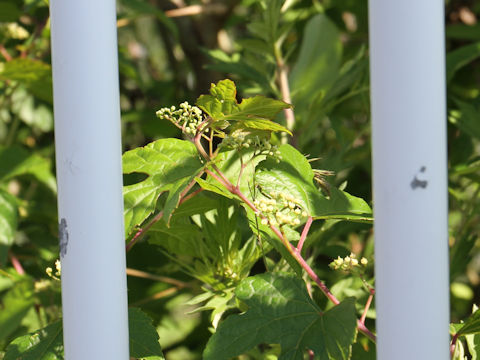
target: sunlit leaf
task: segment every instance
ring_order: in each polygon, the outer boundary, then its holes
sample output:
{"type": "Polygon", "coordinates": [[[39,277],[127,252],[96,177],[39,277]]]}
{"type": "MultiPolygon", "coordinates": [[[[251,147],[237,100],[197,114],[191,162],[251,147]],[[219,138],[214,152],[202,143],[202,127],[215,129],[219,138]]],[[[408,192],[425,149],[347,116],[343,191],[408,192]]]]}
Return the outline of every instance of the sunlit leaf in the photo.
{"type": "Polygon", "coordinates": [[[126,152],[123,156],[123,173],[141,173],[149,175],[146,179],[138,183],[124,187],[125,221],[125,230],[128,235],[136,225],[140,224],[154,211],[158,197],[165,191],[170,191],[163,209],[164,217],[168,219],[172,212],[178,205],[180,194],[201,170],[203,166],[198,156],[196,148],[191,142],[175,139],[160,139],[145,146],[126,152]]]}
{"type": "Polygon", "coordinates": [[[63,360],[63,334],[62,321],[58,320],[44,328],[36,331],[30,334],[19,337],[10,343],[6,350],[5,360],[63,360]]]}
{"type": "Polygon", "coordinates": [[[25,149],[19,146],[3,147],[0,146],[0,173],[0,181],[7,181],[15,177],[23,175],[31,175],[44,184],[53,191],[56,192],[56,182],[55,177],[52,172],[52,168],[50,160],[42,157],[36,154],[31,154],[25,149]]]}
{"type": "Polygon", "coordinates": [[[350,358],[351,348],[356,332],[356,320],[354,302],[354,298],[349,298],[329,311],[323,312],[309,296],[304,281],[294,276],[282,274],[266,273],[245,279],[236,289],[236,296],[248,306],[248,310],[240,315],[232,315],[220,324],[216,332],[210,339],[203,355],[205,360],[226,360],[234,356],[239,355],[259,344],[280,344],[282,352],[278,360],[303,360],[305,352],[309,349],[314,351],[316,359],[325,360],[346,360],[350,358]]]}
{"type": "Polygon", "coordinates": [[[18,58],[5,63],[1,64],[0,69],[0,80],[11,80],[20,82],[26,86],[38,98],[51,103],[53,102],[52,83],[51,66],[38,60],[27,58],[18,58]]]}
{"type": "Polygon", "coordinates": [[[364,200],[332,187],[330,189],[330,193],[328,197],[322,194],[320,190],[313,184],[314,173],[310,165],[304,156],[290,145],[284,145],[279,148],[282,158],[279,164],[269,159],[261,163],[257,169],[255,180],[257,186],[261,188],[264,193],[285,193],[293,196],[301,207],[311,216],[316,219],[334,219],[332,218],[371,222],[372,220],[371,209],[364,200]]]}

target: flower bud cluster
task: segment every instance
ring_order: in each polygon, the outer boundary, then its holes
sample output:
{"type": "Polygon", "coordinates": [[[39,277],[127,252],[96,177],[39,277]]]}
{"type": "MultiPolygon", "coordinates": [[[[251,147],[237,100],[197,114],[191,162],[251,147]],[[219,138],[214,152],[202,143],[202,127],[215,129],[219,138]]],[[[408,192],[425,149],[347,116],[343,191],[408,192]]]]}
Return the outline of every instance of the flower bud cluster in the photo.
{"type": "Polygon", "coordinates": [[[254,200],[254,206],[266,216],[262,220],[263,225],[271,224],[271,225],[280,227],[284,225],[288,225],[294,227],[300,225],[303,219],[307,217],[308,213],[299,205],[300,201],[289,194],[273,191],[269,193],[270,197],[262,197],[254,200]]]}
{"type": "Polygon", "coordinates": [[[282,159],[281,154],[276,145],[272,145],[267,139],[261,138],[257,135],[253,136],[243,133],[235,133],[235,132],[227,136],[226,136],[221,145],[227,147],[239,150],[243,148],[246,149],[251,148],[255,149],[258,154],[262,154],[276,158],[278,162],[282,159]]]}
{"type": "Polygon", "coordinates": [[[179,127],[181,127],[183,132],[187,134],[194,135],[196,132],[198,127],[203,120],[202,112],[201,109],[196,106],[192,106],[187,103],[189,102],[185,102],[180,105],[178,110],[175,106],[168,108],[162,108],[156,112],[157,117],[170,121],[179,127]]]}
{"type": "Polygon", "coordinates": [[[61,272],[61,264],[60,260],[57,259],[55,262],[55,273],[53,273],[53,269],[51,267],[47,267],[46,270],[47,275],[52,278],[56,280],[60,280],[61,272]]]}
{"type": "Polygon", "coordinates": [[[358,268],[365,268],[368,264],[368,260],[364,257],[362,257],[359,261],[357,258],[355,254],[351,253],[350,255],[345,257],[346,258],[341,258],[340,256],[329,264],[329,267],[335,270],[351,271],[358,268]]]}

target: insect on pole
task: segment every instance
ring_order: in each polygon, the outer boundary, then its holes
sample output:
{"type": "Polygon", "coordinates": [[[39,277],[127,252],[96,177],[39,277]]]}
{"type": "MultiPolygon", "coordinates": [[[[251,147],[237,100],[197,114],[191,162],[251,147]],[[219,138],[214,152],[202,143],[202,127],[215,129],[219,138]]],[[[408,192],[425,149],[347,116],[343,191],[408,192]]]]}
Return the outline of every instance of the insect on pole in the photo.
{"type": "Polygon", "coordinates": [[[379,360],[449,359],[449,331],[448,250],[446,142],[446,110],[445,97],[444,0],[369,0],[369,9],[373,168],[376,266],[377,354],[379,360]]]}
{"type": "Polygon", "coordinates": [[[56,160],[58,188],[59,229],[62,276],[62,298],[65,360],[106,359],[129,360],[128,328],[122,188],[121,143],[115,0],[50,0],[55,127],[56,160]]]}

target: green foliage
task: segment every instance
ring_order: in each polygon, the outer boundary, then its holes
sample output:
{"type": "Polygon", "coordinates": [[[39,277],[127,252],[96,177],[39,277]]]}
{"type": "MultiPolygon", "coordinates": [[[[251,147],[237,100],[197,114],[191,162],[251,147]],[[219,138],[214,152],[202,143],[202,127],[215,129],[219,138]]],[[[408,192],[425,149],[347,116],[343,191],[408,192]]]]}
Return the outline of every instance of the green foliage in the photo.
{"type": "Polygon", "coordinates": [[[130,339],[130,355],[137,358],[144,358],[150,360],[164,360],[163,354],[159,342],[159,336],[149,317],[138,308],[130,308],[128,316],[130,339]]]}
{"type": "Polygon", "coordinates": [[[34,95],[43,100],[52,103],[53,99],[51,70],[51,66],[40,61],[31,59],[15,59],[0,66],[0,80],[7,80],[16,81],[25,85],[34,95]]]}
{"type": "Polygon", "coordinates": [[[0,189],[0,264],[5,262],[6,249],[12,245],[17,227],[18,218],[17,213],[17,205],[15,197],[10,194],[4,190],[0,189]]]}
{"type": "Polygon", "coordinates": [[[283,145],[279,149],[282,159],[278,164],[270,160],[261,163],[255,178],[257,184],[263,193],[267,194],[276,193],[287,193],[294,197],[297,203],[302,209],[306,210],[309,216],[320,219],[342,218],[352,220],[372,221],[371,209],[365,201],[334,188],[329,189],[328,197],[324,196],[313,183],[315,175],[309,163],[305,157],[291,146],[287,145],[283,145]]]}
{"type": "Polygon", "coordinates": [[[236,85],[230,80],[227,79],[211,85],[210,91],[210,95],[203,95],[198,98],[197,105],[205,112],[209,115],[214,123],[219,122],[221,127],[231,121],[235,121],[239,122],[236,128],[242,128],[258,130],[277,131],[282,131],[292,134],[284,127],[271,121],[280,111],[291,107],[292,106],[282,101],[271,99],[261,96],[244,99],[238,104],[236,98],[236,85]]]}
{"type": "Polygon", "coordinates": [[[173,139],[156,141],[142,148],[138,148],[125,153],[123,157],[123,172],[128,173],[142,173],[150,176],[145,180],[125,187],[124,194],[125,210],[125,231],[127,235],[132,231],[134,227],[142,223],[153,211],[158,197],[164,192],[169,192],[164,209],[164,215],[167,219],[178,204],[180,193],[186,188],[188,184],[198,173],[203,166],[198,156],[195,148],[190,142],[173,139]]]}
{"type": "Polygon", "coordinates": [[[6,349],[5,360],[14,360],[18,359],[29,360],[59,360],[63,359],[63,345],[62,322],[59,320],[31,334],[22,336],[14,340],[6,349]]]}
{"type": "MultiPolygon", "coordinates": [[[[63,330],[62,321],[59,320],[51,324],[30,334],[18,337],[7,347],[4,360],[61,360],[64,358],[63,341],[63,330]]],[[[159,342],[159,336],[150,318],[139,309],[130,307],[128,316],[129,322],[130,344],[130,354],[134,357],[149,360],[164,360],[163,354],[159,342]]]]}
{"type": "MultiPolygon", "coordinates": [[[[171,360],[198,360],[205,349],[226,357],[216,345],[233,340],[220,335],[234,322],[260,314],[294,313],[296,303],[282,293],[299,296],[301,307],[310,307],[312,320],[323,321],[327,335],[338,325],[321,319],[344,308],[358,318],[362,315],[374,280],[370,264],[374,261],[372,232],[368,57],[367,1],[341,1],[253,0],[205,2],[185,1],[186,8],[177,9],[173,2],[122,0],[117,3],[122,126],[124,151],[125,213],[129,274],[129,303],[146,311],[152,321],[139,311],[130,321],[137,326],[137,343],[146,353],[135,352],[135,356],[159,359],[157,329],[165,356],[171,360]],[[329,262],[354,252],[358,259],[367,257],[370,265],[360,274],[329,270],[329,262]],[[154,117],[157,109],[186,102],[200,106],[198,117],[194,119],[180,106],[174,110],[182,121],[167,121],[154,117]],[[308,268],[328,285],[340,304],[336,306],[323,295],[318,282],[309,276],[308,268]],[[257,285],[267,276],[281,286],[281,293],[257,285]],[[252,283],[271,297],[259,299],[246,286],[252,283]],[[287,126],[285,110],[294,112],[295,121],[287,126]],[[185,11],[201,11],[201,15],[175,17],[185,11]],[[302,235],[311,215],[311,228],[302,235]],[[186,118],[190,131],[181,127],[186,118]],[[212,84],[213,79],[232,78],[212,84]]],[[[0,1],[0,239],[0,359],[62,359],[60,282],[48,277],[44,268],[53,266],[58,253],[55,177],[53,171],[54,155],[48,0],[0,1]]],[[[453,335],[459,332],[455,358],[479,358],[476,312],[470,314],[471,304],[480,302],[477,279],[480,199],[478,54],[479,26],[468,21],[480,17],[480,7],[471,1],[446,1],[447,47],[450,231],[453,335]]],[[[316,321],[313,327],[296,338],[274,338],[282,329],[278,327],[246,345],[237,359],[266,360],[285,358],[289,340],[315,351],[314,358],[327,358],[316,321]]],[[[363,334],[339,337],[353,360],[375,359],[375,344],[363,334]]],[[[365,325],[374,333],[375,308],[366,312],[365,325]]],[[[292,330],[304,322],[292,321],[292,330]]]]}
{"type": "Polygon", "coordinates": [[[350,359],[350,348],[356,333],[356,319],[353,299],[348,299],[334,309],[324,312],[312,301],[302,280],[292,276],[279,273],[275,274],[267,273],[246,279],[236,288],[236,296],[248,306],[248,311],[241,315],[232,315],[224,322],[220,326],[210,340],[204,353],[204,358],[220,360],[229,358],[242,353],[258,344],[265,343],[277,343],[281,345],[282,351],[279,359],[293,359],[300,360],[304,358],[304,354],[307,349],[312,349],[318,359],[333,360],[350,359]]]}

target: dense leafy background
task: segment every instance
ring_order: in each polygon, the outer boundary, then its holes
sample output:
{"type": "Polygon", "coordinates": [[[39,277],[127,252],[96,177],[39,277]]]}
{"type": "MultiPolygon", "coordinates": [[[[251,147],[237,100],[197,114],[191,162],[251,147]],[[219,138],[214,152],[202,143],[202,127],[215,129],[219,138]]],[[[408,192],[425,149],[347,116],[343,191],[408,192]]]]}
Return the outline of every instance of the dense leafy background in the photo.
{"type": "MultiPolygon", "coordinates": [[[[277,74],[279,64],[286,64],[296,119],[291,143],[314,159],[311,166],[335,172],[326,180],[348,193],[371,202],[367,11],[367,0],[296,0],[284,2],[291,7],[282,12],[283,1],[271,1],[264,7],[260,0],[197,1],[119,0],[118,5],[118,23],[123,146],[133,156],[148,159],[155,147],[133,150],[154,140],[181,136],[173,125],[155,118],[155,110],[187,100],[193,104],[199,95],[208,93],[211,83],[227,77],[235,80],[240,98],[260,94],[281,100],[277,74]],[[201,6],[202,14],[176,17],[174,10],[183,5],[201,6]]],[[[25,347],[30,336],[54,336],[61,311],[59,283],[44,272],[58,258],[49,31],[47,2],[40,0],[0,0],[0,359],[10,343],[25,347]],[[26,274],[19,273],[13,266],[17,259],[26,274]]],[[[200,359],[210,337],[212,326],[222,331],[221,316],[247,309],[235,299],[235,288],[241,279],[273,269],[292,271],[267,244],[261,249],[249,237],[249,221],[230,199],[203,194],[180,206],[169,226],[161,220],[128,254],[130,304],[140,308],[152,319],[167,359],[200,359]]],[[[480,301],[478,244],[480,213],[480,75],[479,68],[480,46],[479,3],[468,0],[450,0],[446,2],[447,48],[451,280],[452,322],[458,323],[472,312],[472,304],[480,301]]],[[[327,282],[339,299],[356,298],[357,312],[366,300],[366,295],[357,279],[331,271],[327,265],[333,258],[354,252],[373,259],[373,242],[371,224],[359,222],[341,222],[337,220],[315,220],[305,246],[319,276],[327,282]]],[[[158,206],[175,203],[175,192],[185,185],[181,173],[172,178],[156,179],[134,172],[123,179],[135,201],[135,190],[144,186],[158,185],[150,196],[160,195],[158,206]]],[[[478,316],[474,316],[464,325],[453,326],[452,334],[458,331],[464,344],[457,353],[476,358],[478,342],[478,316]]],[[[241,359],[275,359],[281,354],[277,345],[253,348],[241,359]]],[[[374,359],[372,345],[360,336],[353,348],[353,359],[374,359]]],[[[132,206],[127,223],[127,233],[150,215],[154,207],[140,212],[132,206]]],[[[236,296],[251,305],[250,312],[260,311],[262,305],[239,288],[236,296]]],[[[314,290],[313,297],[321,310],[327,306],[327,301],[314,290]]],[[[195,158],[188,159],[188,146],[182,146],[186,161],[193,169],[197,166],[195,158]]],[[[370,311],[367,323],[373,329],[375,313],[370,311]]],[[[266,168],[264,176],[276,176],[266,168]]],[[[278,339],[264,338],[266,342],[278,339]]]]}

